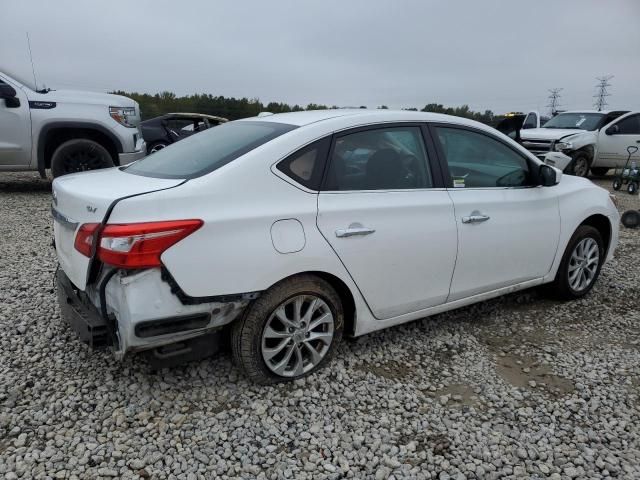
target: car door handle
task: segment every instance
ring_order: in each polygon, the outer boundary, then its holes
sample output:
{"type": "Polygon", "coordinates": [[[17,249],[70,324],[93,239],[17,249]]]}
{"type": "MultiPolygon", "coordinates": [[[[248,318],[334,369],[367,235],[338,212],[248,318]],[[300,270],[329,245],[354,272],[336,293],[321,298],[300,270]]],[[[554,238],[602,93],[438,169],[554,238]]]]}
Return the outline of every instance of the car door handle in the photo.
{"type": "Polygon", "coordinates": [[[476,214],[468,216],[462,217],[462,223],[479,223],[484,222],[490,219],[490,217],[485,215],[474,215],[476,214]]]}
{"type": "Polygon", "coordinates": [[[375,232],[375,229],[368,228],[364,227],[352,227],[345,229],[339,229],[335,231],[336,237],[341,238],[355,236],[362,236],[369,235],[375,232]]]}

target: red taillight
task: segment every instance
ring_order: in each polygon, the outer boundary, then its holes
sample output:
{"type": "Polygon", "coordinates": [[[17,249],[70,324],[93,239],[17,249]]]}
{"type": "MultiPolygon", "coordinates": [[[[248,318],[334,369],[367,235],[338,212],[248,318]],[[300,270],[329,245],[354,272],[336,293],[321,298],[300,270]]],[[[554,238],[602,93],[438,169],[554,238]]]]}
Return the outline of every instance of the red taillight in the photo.
{"type": "Polygon", "coordinates": [[[91,257],[92,250],[93,244],[95,237],[95,233],[100,224],[95,223],[82,224],[77,233],[75,238],[74,245],[75,249],[87,257],[91,257]]]}
{"type": "MultiPolygon", "coordinates": [[[[151,222],[128,224],[107,224],[100,233],[97,246],[98,258],[104,263],[121,268],[148,268],[161,266],[160,257],[164,251],[202,226],[203,220],[178,220],[174,221],[151,222]]],[[[76,249],[87,256],[90,256],[92,243],[89,242],[88,254],[78,247],[80,237],[84,227],[90,227],[95,224],[85,224],[80,228],[76,237],[76,249]]],[[[97,225],[92,230],[96,229],[97,225]]]]}

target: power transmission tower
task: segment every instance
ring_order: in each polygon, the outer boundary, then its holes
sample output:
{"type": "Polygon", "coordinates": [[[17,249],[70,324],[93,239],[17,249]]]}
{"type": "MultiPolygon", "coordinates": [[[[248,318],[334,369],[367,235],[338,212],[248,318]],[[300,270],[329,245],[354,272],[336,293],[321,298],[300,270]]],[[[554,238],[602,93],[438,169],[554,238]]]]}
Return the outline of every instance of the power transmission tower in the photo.
{"type": "Polygon", "coordinates": [[[595,100],[594,105],[598,111],[602,111],[607,104],[606,99],[607,96],[610,96],[610,92],[609,94],[606,88],[612,86],[609,82],[615,75],[608,75],[600,77],[596,77],[599,82],[596,86],[597,92],[594,96],[595,100]]]}
{"type": "Polygon", "coordinates": [[[547,106],[550,110],[550,116],[554,116],[558,110],[560,104],[559,100],[561,96],[560,93],[564,88],[556,88],[554,89],[549,89],[549,97],[548,95],[549,102],[547,106]]]}

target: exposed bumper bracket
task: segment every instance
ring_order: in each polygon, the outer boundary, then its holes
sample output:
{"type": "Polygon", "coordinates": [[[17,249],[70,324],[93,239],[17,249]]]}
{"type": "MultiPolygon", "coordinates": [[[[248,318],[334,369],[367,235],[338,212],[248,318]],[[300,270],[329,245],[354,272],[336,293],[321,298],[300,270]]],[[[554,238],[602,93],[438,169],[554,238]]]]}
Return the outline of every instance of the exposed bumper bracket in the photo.
{"type": "Polygon", "coordinates": [[[62,317],[68,320],[72,329],[78,334],[82,342],[86,343],[93,348],[107,347],[113,344],[113,337],[108,323],[90,301],[86,294],[76,289],[68,278],[60,268],[56,273],[57,292],[59,305],[62,312],[62,317]]]}

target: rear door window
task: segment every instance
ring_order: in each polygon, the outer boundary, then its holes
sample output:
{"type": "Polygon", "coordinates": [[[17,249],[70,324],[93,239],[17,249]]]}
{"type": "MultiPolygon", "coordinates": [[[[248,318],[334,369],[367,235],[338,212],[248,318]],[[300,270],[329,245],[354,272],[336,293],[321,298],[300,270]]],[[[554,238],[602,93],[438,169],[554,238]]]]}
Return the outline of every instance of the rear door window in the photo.
{"type": "Polygon", "coordinates": [[[161,150],[132,164],[124,170],[133,174],[160,178],[173,178],[186,179],[198,177],[211,172],[264,144],[296,128],[294,125],[272,122],[250,121],[239,121],[227,123],[215,128],[207,130],[197,135],[193,135],[182,141],[175,143],[169,148],[161,150]]]}
{"type": "Polygon", "coordinates": [[[339,136],[335,140],[327,174],[326,184],[323,190],[330,191],[383,190],[416,189],[433,187],[433,180],[428,166],[427,155],[420,127],[414,126],[402,126],[367,130],[339,136]]]}

